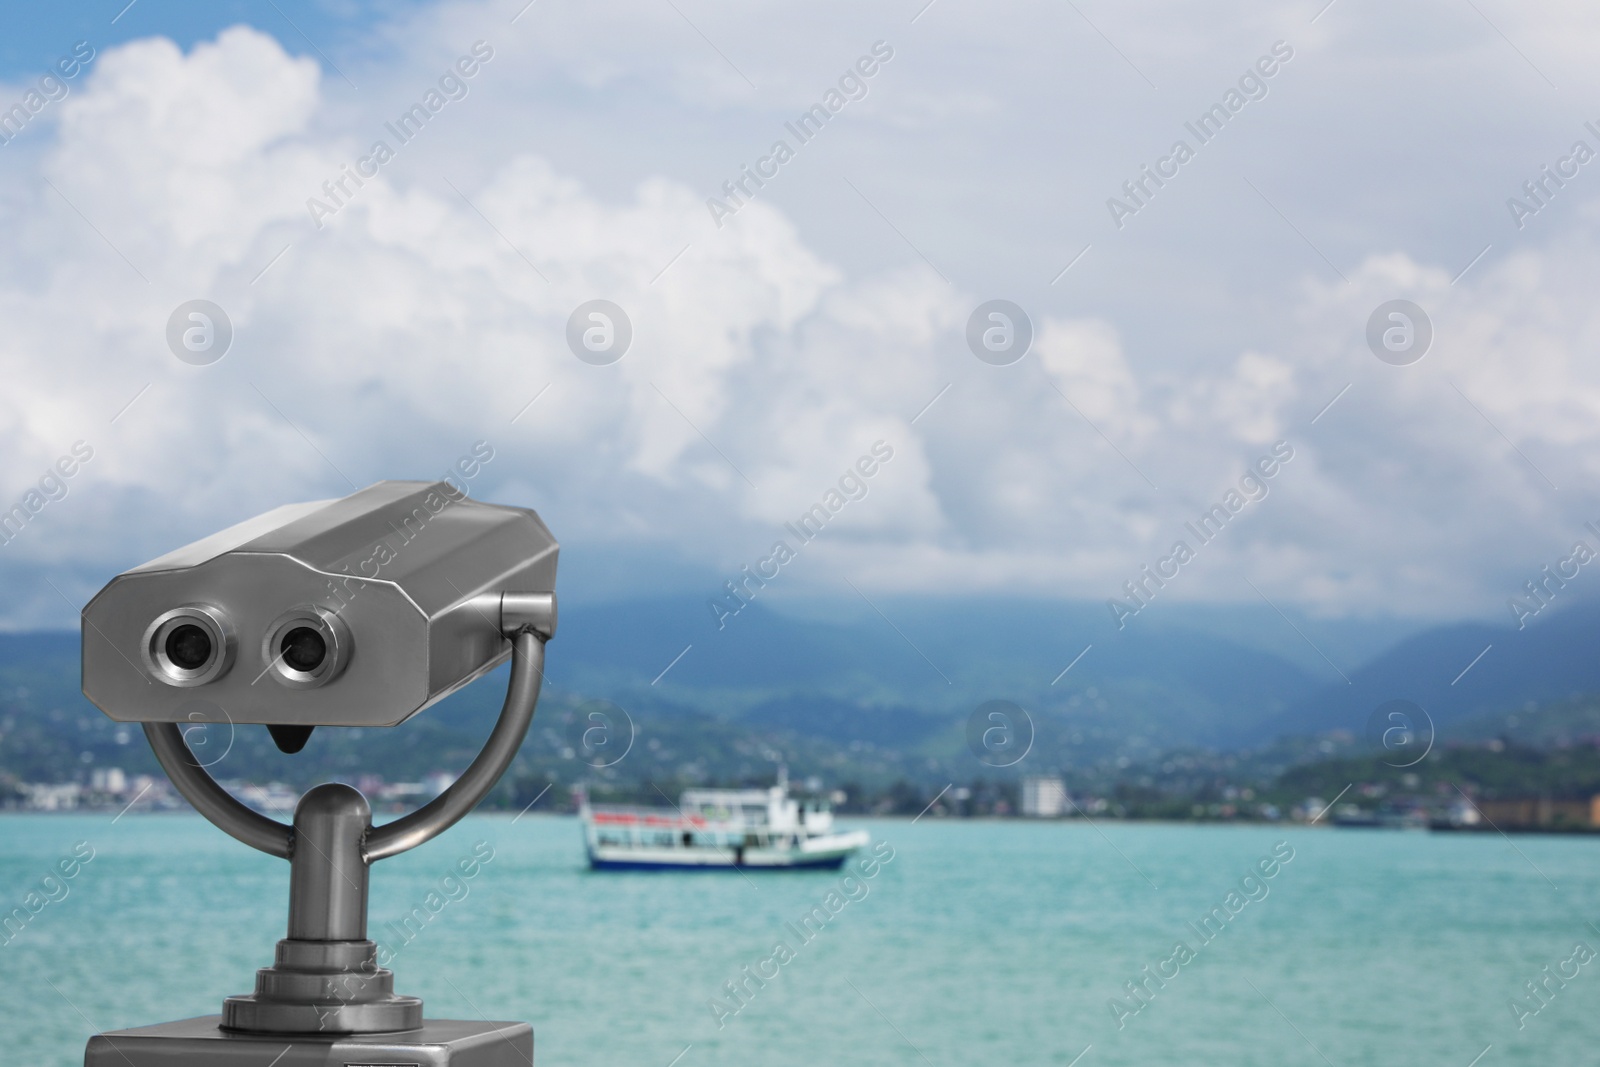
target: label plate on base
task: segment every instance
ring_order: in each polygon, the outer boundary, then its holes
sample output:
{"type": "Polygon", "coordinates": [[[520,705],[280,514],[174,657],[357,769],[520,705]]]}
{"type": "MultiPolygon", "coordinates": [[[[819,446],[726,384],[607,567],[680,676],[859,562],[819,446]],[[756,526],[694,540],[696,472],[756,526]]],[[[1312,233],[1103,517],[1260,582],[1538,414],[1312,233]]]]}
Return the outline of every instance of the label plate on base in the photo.
{"type": "Polygon", "coordinates": [[[533,1032],[528,1023],[445,1020],[425,1020],[420,1029],[393,1033],[352,1035],[277,1035],[230,1032],[220,1029],[220,1014],[94,1035],[87,1044],[84,1067],[426,1067],[533,1067],[533,1032]]]}

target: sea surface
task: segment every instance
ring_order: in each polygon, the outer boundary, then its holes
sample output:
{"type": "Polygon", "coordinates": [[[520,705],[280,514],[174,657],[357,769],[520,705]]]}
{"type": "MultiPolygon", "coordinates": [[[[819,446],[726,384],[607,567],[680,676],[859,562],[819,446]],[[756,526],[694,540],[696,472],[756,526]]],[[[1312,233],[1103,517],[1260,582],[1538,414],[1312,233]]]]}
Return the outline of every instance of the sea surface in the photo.
{"type": "MultiPolygon", "coordinates": [[[[535,815],[472,817],[429,845],[374,868],[371,935],[393,951],[397,990],[424,997],[428,1016],[525,1020],[534,1024],[539,1065],[911,1065],[1390,1064],[1462,1066],[1593,1062],[1600,1039],[1600,958],[1586,961],[1600,937],[1600,839],[1181,825],[862,820],[885,857],[870,878],[858,873],[592,873],[585,869],[576,820],[535,815]],[[389,924],[418,908],[429,917],[405,940],[389,924]],[[1139,978],[1149,992],[1136,1013],[1124,985],[1139,978]],[[1208,940],[1190,927],[1221,907],[1208,940]],[[1544,998],[1534,1000],[1523,984],[1549,975],[1544,998]],[[456,865],[490,853],[468,880],[456,865]],[[729,1000],[724,983],[744,982],[740,1001],[729,1000]]],[[[217,1012],[223,995],[248,991],[284,928],[288,864],[253,852],[191,815],[0,816],[0,905],[8,912],[35,891],[54,896],[0,952],[0,1063],[41,1067],[78,1065],[89,1033],[217,1012]],[[64,858],[75,877],[47,883],[64,858]]]]}

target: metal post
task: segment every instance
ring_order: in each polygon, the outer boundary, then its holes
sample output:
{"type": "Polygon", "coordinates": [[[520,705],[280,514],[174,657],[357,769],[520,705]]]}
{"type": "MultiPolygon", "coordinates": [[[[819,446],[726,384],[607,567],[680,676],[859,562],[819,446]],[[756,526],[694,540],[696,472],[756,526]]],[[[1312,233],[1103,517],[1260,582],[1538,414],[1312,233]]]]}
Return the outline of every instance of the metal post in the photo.
{"type": "Polygon", "coordinates": [[[327,941],[366,941],[369,868],[362,854],[364,838],[371,825],[371,809],[365,797],[356,789],[340,784],[322,784],[307,792],[297,805],[294,818],[294,844],[291,867],[288,938],[294,940],[327,941]]]}
{"type": "Polygon", "coordinates": [[[322,784],[305,793],[295,810],[291,848],[290,898],[287,937],[278,943],[274,965],[258,971],[255,993],[225,1000],[222,1026],[227,1029],[251,1032],[302,1033],[364,1033],[409,1030],[421,1025],[421,1000],[393,994],[393,973],[378,966],[375,944],[366,938],[369,866],[362,852],[371,824],[370,804],[359,791],[342,784],[322,784]]]}

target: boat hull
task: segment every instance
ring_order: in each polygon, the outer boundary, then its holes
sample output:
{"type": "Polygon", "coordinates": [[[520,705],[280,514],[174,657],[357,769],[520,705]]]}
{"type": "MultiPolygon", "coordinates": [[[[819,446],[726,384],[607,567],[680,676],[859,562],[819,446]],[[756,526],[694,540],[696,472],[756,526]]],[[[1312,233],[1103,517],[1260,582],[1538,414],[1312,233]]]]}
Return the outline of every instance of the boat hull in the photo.
{"type": "Polygon", "coordinates": [[[824,839],[813,839],[798,848],[783,849],[757,848],[742,850],[719,848],[592,846],[587,851],[590,866],[597,870],[657,871],[662,870],[729,870],[752,871],[809,869],[836,870],[869,841],[868,835],[862,830],[846,834],[836,834],[824,839]]]}
{"type": "Polygon", "coordinates": [[[590,855],[589,862],[592,869],[611,871],[664,871],[668,870],[691,871],[758,871],[806,869],[817,870],[836,870],[841,868],[848,857],[844,855],[814,859],[804,857],[793,862],[762,864],[723,862],[693,862],[680,857],[655,861],[637,858],[611,859],[590,855]]]}

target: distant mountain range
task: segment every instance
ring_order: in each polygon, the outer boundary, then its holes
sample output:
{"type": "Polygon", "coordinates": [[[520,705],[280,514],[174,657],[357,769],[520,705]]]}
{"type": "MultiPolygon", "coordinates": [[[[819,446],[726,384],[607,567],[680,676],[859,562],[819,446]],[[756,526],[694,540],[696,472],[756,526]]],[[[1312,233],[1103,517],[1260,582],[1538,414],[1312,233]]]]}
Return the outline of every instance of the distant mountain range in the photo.
{"type": "Polygon", "coordinates": [[[1443,737],[1473,719],[1477,733],[1483,729],[1482,717],[1511,714],[1530,705],[1538,706],[1600,692],[1600,604],[1579,604],[1529,623],[1525,629],[1469,623],[1432,628],[1405,639],[1371,661],[1349,672],[1349,682],[1324,686],[1263,723],[1266,730],[1278,734],[1307,734],[1339,729],[1361,731],[1369,714],[1383,702],[1399,699],[1414,702],[1427,711],[1443,737]]]}
{"type": "Polygon", "coordinates": [[[1600,690],[1600,604],[1577,604],[1529,623],[1525,629],[1472,622],[1402,630],[1394,623],[1370,623],[1370,630],[1396,637],[1352,663],[1362,621],[1318,632],[1304,620],[1294,624],[1268,609],[1225,618],[1177,605],[1164,623],[1112,629],[1103,606],[1029,601],[907,603],[838,623],[807,622],[750,606],[719,633],[697,615],[697,605],[665,601],[605,605],[574,612],[552,649],[552,677],[569,689],[592,689],[651,706],[673,700],[746,724],[842,740],[905,744],[938,735],[984,700],[1002,698],[1077,726],[1117,732],[1130,747],[1160,749],[1188,743],[1226,749],[1259,747],[1278,737],[1361,730],[1378,705],[1401,698],[1427,709],[1441,730],[1474,718],[1600,690]],[[691,645],[663,680],[652,686],[660,670],[691,645]]]}
{"type": "MultiPolygon", "coordinates": [[[[1225,751],[1264,748],[1279,737],[1362,731],[1372,710],[1390,699],[1414,700],[1432,715],[1441,737],[1484,735],[1499,715],[1600,690],[1600,605],[1582,605],[1538,619],[1522,631],[1471,622],[1410,630],[1398,623],[1292,624],[1269,608],[1231,613],[1173,605],[1160,620],[1139,618],[1117,632],[1103,606],[1015,600],[885,601],[836,612],[830,622],[750,605],[718,631],[703,601],[663,598],[565,607],[549,653],[547,698],[523,755],[527,767],[569,768],[584,700],[605,699],[625,708],[635,724],[635,750],[607,775],[731,779],[769,776],[777,758],[832,779],[968,780],[989,770],[966,749],[966,721],[984,700],[1013,700],[1033,717],[1034,746],[1021,770],[1146,762],[1167,750],[1201,747],[1225,751]],[[1397,637],[1387,648],[1373,647],[1385,634],[1397,637]]],[[[75,633],[0,634],[0,771],[27,780],[65,780],[97,765],[155,769],[138,729],[112,723],[84,700],[78,690],[78,639],[75,633]]],[[[371,770],[392,780],[464,766],[492,725],[505,689],[502,671],[394,730],[323,730],[299,757],[282,756],[255,726],[194,740],[232,748],[218,774],[295,781],[371,770]]]]}

